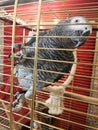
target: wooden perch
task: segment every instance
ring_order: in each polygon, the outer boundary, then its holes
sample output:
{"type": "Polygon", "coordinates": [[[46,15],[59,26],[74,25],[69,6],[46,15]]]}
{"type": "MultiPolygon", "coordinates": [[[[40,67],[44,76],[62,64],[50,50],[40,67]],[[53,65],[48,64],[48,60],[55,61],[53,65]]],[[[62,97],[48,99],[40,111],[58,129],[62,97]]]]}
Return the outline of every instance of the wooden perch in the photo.
{"type": "MultiPolygon", "coordinates": [[[[64,91],[64,97],[68,97],[73,99],[74,100],[75,99],[79,101],[88,103],[93,104],[94,104],[98,105],[98,98],[87,96],[80,94],[79,94],[72,92],[64,91]]],[[[37,91],[40,92],[43,94],[49,94],[47,92],[43,91],[37,91]]],[[[44,99],[43,102],[45,102],[44,99]]]]}
{"type": "Polygon", "coordinates": [[[98,98],[91,97],[79,94],[78,94],[71,92],[65,91],[64,94],[65,97],[69,97],[79,100],[89,103],[96,104],[98,104],[98,98]]]}
{"type": "MultiPolygon", "coordinates": [[[[1,10],[0,13],[0,20],[2,20],[6,22],[8,22],[12,24],[13,22],[13,15],[11,13],[7,13],[5,10],[1,10]]],[[[20,25],[21,27],[31,31],[33,30],[28,26],[26,25],[28,24],[21,19],[20,18],[16,18],[16,25],[20,25]]]]}

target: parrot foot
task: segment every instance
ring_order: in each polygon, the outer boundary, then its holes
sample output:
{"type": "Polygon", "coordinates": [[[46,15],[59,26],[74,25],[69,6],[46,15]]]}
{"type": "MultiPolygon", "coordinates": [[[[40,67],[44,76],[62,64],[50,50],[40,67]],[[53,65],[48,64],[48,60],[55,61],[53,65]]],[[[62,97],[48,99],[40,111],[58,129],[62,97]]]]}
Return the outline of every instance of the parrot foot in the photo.
{"type": "Polygon", "coordinates": [[[63,101],[64,87],[60,86],[59,87],[55,87],[55,93],[54,91],[50,93],[50,98],[48,100],[47,99],[45,105],[49,108],[49,112],[48,110],[49,114],[53,114],[57,115],[62,114],[64,105],[63,102],[63,101]]]}
{"type": "Polygon", "coordinates": [[[13,102],[12,107],[12,111],[17,112],[21,110],[24,103],[24,93],[22,93],[22,94],[18,92],[14,95],[16,96],[16,100],[13,102]]]}

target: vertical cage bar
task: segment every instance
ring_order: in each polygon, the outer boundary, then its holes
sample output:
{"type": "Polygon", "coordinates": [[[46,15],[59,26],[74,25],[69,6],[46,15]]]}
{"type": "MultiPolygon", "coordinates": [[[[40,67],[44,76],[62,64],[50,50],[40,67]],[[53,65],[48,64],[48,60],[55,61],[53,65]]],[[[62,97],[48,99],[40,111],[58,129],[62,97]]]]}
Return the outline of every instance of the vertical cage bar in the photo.
{"type": "Polygon", "coordinates": [[[26,40],[25,35],[25,27],[23,30],[23,45],[25,42],[25,38],[26,40]]]}
{"type": "MultiPolygon", "coordinates": [[[[3,36],[4,34],[4,28],[1,28],[0,31],[0,36],[3,36]]],[[[1,47],[0,50],[0,55],[3,55],[4,53],[4,47],[1,47]]],[[[4,46],[4,37],[0,37],[0,41],[4,46]]],[[[4,67],[3,66],[1,67],[0,65],[0,72],[4,73],[3,72],[4,67]]],[[[3,82],[3,77],[4,76],[0,75],[0,82],[3,82]]],[[[0,26],[4,26],[4,22],[0,20],[0,26]]],[[[2,57],[0,60],[0,64],[3,64],[4,60],[2,57]]],[[[0,14],[1,16],[1,12],[0,14]]],[[[0,85],[1,87],[1,83],[0,85]]]]}
{"type": "Polygon", "coordinates": [[[18,2],[18,0],[15,0],[14,11],[13,21],[12,34],[12,48],[11,55],[12,53],[11,64],[11,80],[10,93],[10,130],[14,130],[14,126],[13,117],[12,108],[13,96],[13,92],[14,78],[14,74],[13,76],[14,72],[13,74],[14,70],[14,58],[13,47],[15,42],[15,38],[16,24],[16,13],[18,2]]]}
{"type": "Polygon", "coordinates": [[[35,96],[36,86],[37,78],[36,80],[37,74],[37,70],[38,56],[38,48],[39,36],[40,22],[41,10],[41,6],[42,0],[39,0],[38,6],[38,10],[37,21],[37,31],[36,38],[35,51],[34,65],[33,77],[34,81],[33,79],[33,88],[32,92],[33,90],[32,95],[32,104],[31,108],[32,106],[31,114],[31,118],[30,127],[31,125],[30,130],[32,130],[32,122],[34,122],[34,114],[35,116],[34,111],[34,104],[35,96]]]}
{"type": "MultiPolygon", "coordinates": [[[[93,79],[91,81],[91,88],[89,89],[93,90],[97,90],[95,91],[90,91],[90,96],[95,98],[98,99],[98,92],[97,94],[98,86],[98,79],[93,79]]],[[[93,63],[97,65],[95,66],[93,66],[92,71],[92,77],[97,77],[98,78],[98,52],[95,53],[94,54],[94,58],[93,63]]],[[[91,117],[87,116],[86,124],[94,127],[98,127],[98,118],[94,117],[91,117]]],[[[98,105],[92,104],[88,104],[88,111],[87,112],[94,115],[98,115],[98,105]]],[[[97,50],[98,51],[98,39],[96,39],[95,50],[97,50]]],[[[98,30],[96,33],[96,38],[98,35],[98,30]]],[[[92,130],[88,128],[87,128],[86,130],[92,130]]],[[[97,128],[96,130],[98,130],[97,128]]]]}

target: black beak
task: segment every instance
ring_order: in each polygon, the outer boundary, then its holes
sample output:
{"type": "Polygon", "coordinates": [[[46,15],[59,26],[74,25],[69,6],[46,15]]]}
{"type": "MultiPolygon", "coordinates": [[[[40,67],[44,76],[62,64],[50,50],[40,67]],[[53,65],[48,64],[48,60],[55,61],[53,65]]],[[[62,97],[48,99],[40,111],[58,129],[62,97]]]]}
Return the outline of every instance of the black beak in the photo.
{"type": "Polygon", "coordinates": [[[83,32],[82,36],[89,36],[90,35],[90,31],[87,31],[83,32]]]}
{"type": "Polygon", "coordinates": [[[78,30],[74,32],[73,36],[80,36],[82,37],[78,38],[71,38],[72,42],[76,45],[74,47],[76,48],[84,44],[87,40],[87,38],[84,38],[81,36],[88,36],[90,35],[90,31],[88,30],[84,31],[80,30],[78,30]]]}

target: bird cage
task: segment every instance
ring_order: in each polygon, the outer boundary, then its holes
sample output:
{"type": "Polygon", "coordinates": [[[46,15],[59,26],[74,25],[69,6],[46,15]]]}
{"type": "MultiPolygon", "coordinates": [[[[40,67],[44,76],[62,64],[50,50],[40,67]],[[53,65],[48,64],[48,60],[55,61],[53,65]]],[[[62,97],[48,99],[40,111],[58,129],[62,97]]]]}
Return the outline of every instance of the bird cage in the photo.
{"type": "Polygon", "coordinates": [[[0,130],[98,130],[98,89],[97,85],[98,79],[98,47],[97,43],[98,33],[98,1],[96,0],[88,1],[90,0],[22,0],[1,0],[0,3],[0,58],[1,56],[0,65],[0,130]]]}

